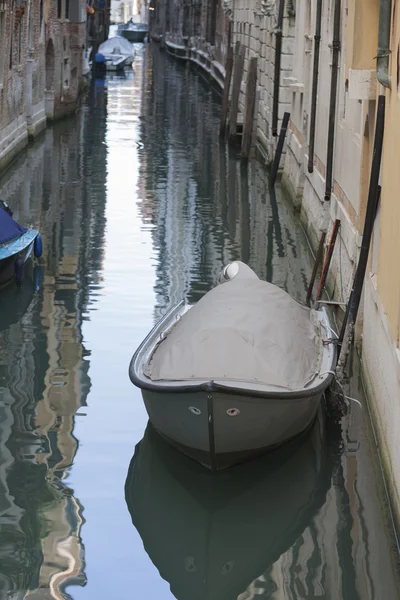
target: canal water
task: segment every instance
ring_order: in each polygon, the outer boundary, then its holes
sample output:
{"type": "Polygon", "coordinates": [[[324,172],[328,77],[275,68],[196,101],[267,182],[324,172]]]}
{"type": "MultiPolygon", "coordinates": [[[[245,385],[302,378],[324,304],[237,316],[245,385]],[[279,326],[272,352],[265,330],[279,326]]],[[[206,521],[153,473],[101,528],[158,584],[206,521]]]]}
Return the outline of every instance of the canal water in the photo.
{"type": "Polygon", "coordinates": [[[390,600],[399,599],[398,554],[366,406],[358,376],[354,376],[348,392],[361,403],[351,402],[346,416],[335,420],[324,407],[310,435],[272,455],[214,476],[170,448],[149,428],[140,392],[128,381],[128,365],[133,352],[160,315],[183,297],[194,302],[214,284],[223,265],[233,259],[243,259],[259,274],[304,302],[312,261],[304,234],[281,190],[269,193],[266,170],[254,159],[246,169],[218,138],[219,102],[201,77],[151,45],[140,50],[132,72],[94,81],[79,114],[52,127],[24,153],[0,181],[0,197],[8,201],[19,221],[40,226],[45,250],[40,262],[29,267],[21,290],[11,285],[0,293],[0,599],[90,599],[133,598],[195,600],[303,599],[390,600]]]}

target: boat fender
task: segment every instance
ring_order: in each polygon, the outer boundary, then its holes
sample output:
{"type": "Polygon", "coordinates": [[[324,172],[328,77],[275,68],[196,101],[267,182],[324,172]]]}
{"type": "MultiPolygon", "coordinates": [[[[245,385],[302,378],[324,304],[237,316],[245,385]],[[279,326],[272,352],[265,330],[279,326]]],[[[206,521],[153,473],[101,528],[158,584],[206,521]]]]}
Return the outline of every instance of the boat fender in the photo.
{"type": "Polygon", "coordinates": [[[16,284],[19,288],[21,286],[24,278],[24,262],[21,256],[20,256],[16,259],[14,267],[15,271],[15,278],[16,284]]]}
{"type": "Polygon", "coordinates": [[[41,236],[38,234],[35,239],[34,244],[34,254],[36,258],[40,258],[42,255],[43,245],[41,236]]]}

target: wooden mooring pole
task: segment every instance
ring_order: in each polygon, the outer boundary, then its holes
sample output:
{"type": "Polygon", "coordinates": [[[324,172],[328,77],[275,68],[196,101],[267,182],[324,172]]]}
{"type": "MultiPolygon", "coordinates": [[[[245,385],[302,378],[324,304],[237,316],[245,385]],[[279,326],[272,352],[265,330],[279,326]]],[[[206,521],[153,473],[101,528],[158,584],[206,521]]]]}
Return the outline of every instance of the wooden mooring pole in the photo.
{"type": "Polygon", "coordinates": [[[316,257],[308,289],[307,293],[306,302],[309,306],[312,294],[317,273],[319,266],[322,261],[325,241],[326,237],[326,231],[322,232],[316,257]]]}
{"type": "Polygon", "coordinates": [[[242,79],[244,67],[245,47],[237,41],[236,48],[236,52],[234,62],[234,66],[232,90],[229,124],[229,138],[230,142],[235,142],[237,134],[237,120],[239,100],[242,79]]]}
{"type": "Polygon", "coordinates": [[[339,219],[336,219],[333,227],[330,240],[327,251],[319,283],[316,296],[317,303],[321,298],[326,281],[329,269],[331,262],[336,241],[341,222],[339,219]]]}
{"type": "Polygon", "coordinates": [[[246,89],[246,100],[244,117],[241,153],[241,158],[247,160],[249,157],[254,127],[254,115],[256,96],[257,75],[258,63],[257,57],[250,58],[250,61],[246,89]]]}
{"type": "Polygon", "coordinates": [[[290,118],[290,113],[285,112],[283,118],[278,142],[275,156],[271,172],[270,180],[272,185],[274,185],[276,180],[280,162],[281,156],[283,151],[284,143],[287,131],[290,118]]]}
{"type": "Polygon", "coordinates": [[[225,67],[225,74],[224,89],[221,110],[220,131],[220,135],[224,136],[226,129],[226,121],[228,112],[230,91],[232,75],[233,67],[233,50],[232,46],[229,46],[228,51],[225,67]]]}

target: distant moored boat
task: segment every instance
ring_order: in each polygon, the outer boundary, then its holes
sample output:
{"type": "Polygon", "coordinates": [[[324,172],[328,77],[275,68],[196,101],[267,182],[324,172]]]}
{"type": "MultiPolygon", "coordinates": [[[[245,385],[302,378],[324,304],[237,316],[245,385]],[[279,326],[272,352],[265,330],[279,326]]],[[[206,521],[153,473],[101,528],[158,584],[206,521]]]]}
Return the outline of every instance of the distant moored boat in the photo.
{"type": "Polygon", "coordinates": [[[118,34],[124,37],[132,43],[143,43],[148,33],[148,25],[144,23],[134,23],[131,18],[127,23],[118,26],[118,34]]]}

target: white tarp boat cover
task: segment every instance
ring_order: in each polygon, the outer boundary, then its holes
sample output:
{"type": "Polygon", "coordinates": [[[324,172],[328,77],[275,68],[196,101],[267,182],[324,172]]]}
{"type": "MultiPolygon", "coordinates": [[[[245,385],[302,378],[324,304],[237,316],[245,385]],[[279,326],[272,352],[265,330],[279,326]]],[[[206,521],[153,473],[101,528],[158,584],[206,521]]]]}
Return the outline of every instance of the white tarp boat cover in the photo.
{"type": "Polygon", "coordinates": [[[154,381],[225,380],[278,386],[290,390],[299,390],[312,380],[319,369],[321,343],[319,322],[314,311],[302,306],[281,289],[258,279],[232,279],[218,286],[209,292],[181,318],[166,337],[157,347],[144,369],[145,375],[154,381]]]}
{"type": "Polygon", "coordinates": [[[132,45],[127,39],[120,36],[114,36],[109,38],[99,46],[98,52],[104,55],[116,54],[128,57],[134,57],[135,53],[135,49],[132,45]]]}

